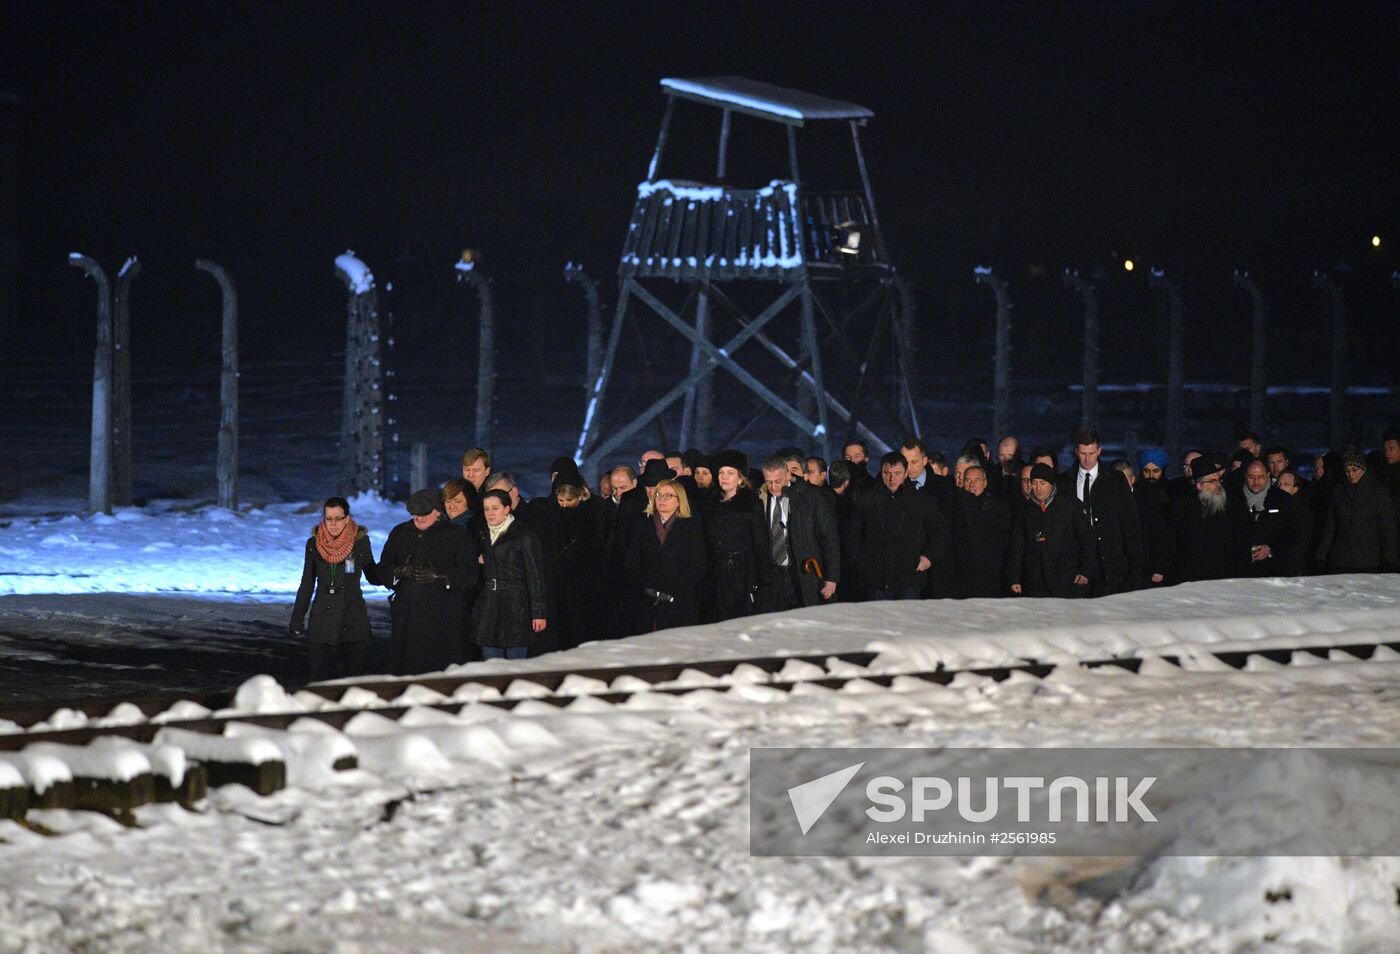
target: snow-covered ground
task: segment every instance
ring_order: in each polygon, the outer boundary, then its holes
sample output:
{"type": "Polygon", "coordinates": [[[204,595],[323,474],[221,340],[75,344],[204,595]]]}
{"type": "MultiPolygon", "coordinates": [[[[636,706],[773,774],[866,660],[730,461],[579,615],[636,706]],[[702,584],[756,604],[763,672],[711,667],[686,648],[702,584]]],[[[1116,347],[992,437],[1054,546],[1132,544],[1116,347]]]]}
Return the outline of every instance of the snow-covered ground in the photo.
{"type": "MultiPolygon", "coordinates": [[[[748,749],[755,746],[1070,746],[1383,747],[1400,737],[1400,661],[1339,662],[1227,671],[1191,648],[1339,644],[1400,639],[1400,576],[1211,583],[1085,602],[1003,600],[838,606],[660,633],[523,662],[475,664],[475,669],[530,669],[874,649],[885,672],[1006,661],[1181,653],[1187,671],[1145,667],[1146,675],[1063,667],[1047,680],[1022,679],[831,690],[641,693],[619,706],[584,697],[565,710],[528,700],[509,712],[477,704],[454,716],[420,708],[397,724],[366,711],[337,734],[309,720],[268,737],[287,753],[290,788],[269,798],[222,788],[196,814],[163,805],[138,809],[135,829],[91,813],[30,812],[55,838],[8,822],[0,826],[0,950],[31,951],[1012,951],[1391,951],[1400,932],[1400,862],[1390,858],[898,859],[751,858],[748,852],[748,749]],[[328,759],[348,743],[359,753],[360,770],[331,773],[328,759]]],[[[149,508],[124,518],[16,520],[0,531],[0,571],[10,615],[50,613],[46,631],[79,647],[110,639],[67,608],[94,599],[142,646],[134,616],[145,606],[197,607],[197,624],[215,631],[221,614],[243,626],[223,636],[230,653],[262,617],[281,627],[315,510],[291,506],[228,517],[149,508]]],[[[356,501],[378,544],[399,514],[395,505],[356,501]]],[[[1318,795],[1333,812],[1357,810],[1357,793],[1340,785],[1318,795]]],[[[1218,803],[1254,797],[1246,781],[1210,794],[1218,803]]],[[[183,610],[166,609],[163,640],[176,633],[183,610]]],[[[248,698],[277,696],[265,681],[248,698]]]]}

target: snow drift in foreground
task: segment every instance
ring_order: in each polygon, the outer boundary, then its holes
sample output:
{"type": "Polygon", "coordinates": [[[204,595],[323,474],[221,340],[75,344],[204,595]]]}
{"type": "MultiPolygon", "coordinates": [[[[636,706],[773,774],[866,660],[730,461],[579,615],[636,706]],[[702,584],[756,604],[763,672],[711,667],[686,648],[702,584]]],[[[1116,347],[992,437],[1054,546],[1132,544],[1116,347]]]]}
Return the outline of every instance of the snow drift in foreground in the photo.
{"type": "MultiPolygon", "coordinates": [[[[1134,859],[751,858],[748,853],[748,751],[751,746],[1116,746],[1389,747],[1400,734],[1400,661],[1393,655],[1230,670],[1201,650],[1391,641],[1400,634],[1400,576],[1215,582],[1089,601],[982,600],[844,605],[663,632],[527,661],[472,664],[471,670],[511,671],[875,649],[874,672],[1125,655],[1180,655],[1183,670],[1148,661],[1140,674],[1063,666],[1046,680],[962,678],[948,688],[906,679],[885,691],[862,679],[841,692],[810,684],[786,694],[758,685],[678,696],[642,691],[620,706],[582,695],[564,710],[528,698],[512,711],[471,704],[455,715],[418,707],[397,723],[365,710],[339,731],[307,718],[280,732],[243,725],[208,743],[285,759],[291,787],[266,799],[234,786],[214,792],[197,814],[161,804],[138,809],[135,829],[93,813],[30,812],[44,831],[0,823],[0,950],[207,951],[909,951],[1083,952],[1391,951],[1400,932],[1400,859],[1149,857],[1134,859]],[[353,750],[361,768],[337,773],[332,764],[353,750]]],[[[65,593],[162,592],[245,602],[281,627],[299,573],[302,542],[317,518],[314,506],[289,504],[240,513],[147,508],[106,517],[18,520],[0,530],[0,593],[62,604],[65,593]]],[[[1204,844],[1297,767],[1286,759],[1226,778],[1204,796],[1175,808],[1202,820],[1184,836],[1204,844]]],[[[1346,815],[1392,805],[1400,779],[1382,765],[1367,779],[1331,776],[1307,793],[1315,810],[1346,815]]],[[[308,703],[265,676],[246,683],[235,708],[260,712],[308,703]]],[[[370,498],[354,502],[378,547],[402,508],[370,498]]],[[[199,742],[168,731],[156,751],[199,742]]],[[[108,754],[113,772],[135,759],[117,746],[108,754]]],[[[101,639],[75,623],[63,640],[101,639]]],[[[422,690],[407,689],[403,701],[433,701],[422,690]]]]}

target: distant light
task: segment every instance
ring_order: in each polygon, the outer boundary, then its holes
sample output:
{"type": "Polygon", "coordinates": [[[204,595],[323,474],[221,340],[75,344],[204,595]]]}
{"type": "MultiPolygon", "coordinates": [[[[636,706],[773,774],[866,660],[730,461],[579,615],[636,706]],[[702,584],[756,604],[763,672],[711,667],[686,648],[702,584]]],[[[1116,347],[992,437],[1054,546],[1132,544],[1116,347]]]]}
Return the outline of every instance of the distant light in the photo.
{"type": "Polygon", "coordinates": [[[1134,268],[1134,262],[1130,259],[1124,260],[1123,266],[1125,270],[1131,272],[1134,268]]]}
{"type": "Polygon", "coordinates": [[[855,257],[859,255],[862,237],[860,226],[853,221],[846,221],[836,225],[835,247],[840,255],[855,257]]]}
{"type": "Polygon", "coordinates": [[[1371,239],[1371,243],[1374,248],[1379,248],[1381,244],[1381,239],[1379,235],[1373,235],[1371,239]]]}

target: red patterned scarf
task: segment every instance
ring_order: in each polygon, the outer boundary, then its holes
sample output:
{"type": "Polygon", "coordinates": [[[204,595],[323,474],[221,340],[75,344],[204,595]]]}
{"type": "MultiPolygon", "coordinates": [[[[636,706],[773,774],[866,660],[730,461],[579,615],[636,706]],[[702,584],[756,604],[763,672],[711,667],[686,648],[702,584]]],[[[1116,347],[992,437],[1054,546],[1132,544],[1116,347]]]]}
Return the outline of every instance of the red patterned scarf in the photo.
{"type": "Polygon", "coordinates": [[[359,527],[352,518],[348,518],[344,529],[338,538],[331,537],[324,521],[317,525],[314,533],[317,549],[323,560],[332,565],[343,563],[352,552],[359,527]]]}

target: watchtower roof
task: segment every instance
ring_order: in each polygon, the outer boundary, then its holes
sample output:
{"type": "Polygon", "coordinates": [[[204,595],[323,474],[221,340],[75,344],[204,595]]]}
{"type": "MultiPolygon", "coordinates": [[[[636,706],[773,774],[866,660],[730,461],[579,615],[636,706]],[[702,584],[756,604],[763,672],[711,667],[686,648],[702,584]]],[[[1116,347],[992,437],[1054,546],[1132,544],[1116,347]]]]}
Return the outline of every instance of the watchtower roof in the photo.
{"type": "Polygon", "coordinates": [[[737,111],[772,121],[799,126],[811,121],[854,120],[863,122],[875,116],[871,110],[859,105],[737,76],[722,76],[705,78],[663,78],[660,85],[669,94],[719,108],[737,111]]]}

